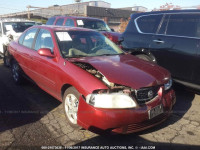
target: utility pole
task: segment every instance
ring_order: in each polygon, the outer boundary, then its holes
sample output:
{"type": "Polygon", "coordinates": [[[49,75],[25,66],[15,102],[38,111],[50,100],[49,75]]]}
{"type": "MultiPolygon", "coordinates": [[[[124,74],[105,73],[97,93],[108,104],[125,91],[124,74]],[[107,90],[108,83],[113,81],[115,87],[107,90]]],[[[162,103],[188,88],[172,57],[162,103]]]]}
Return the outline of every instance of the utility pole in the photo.
{"type": "Polygon", "coordinates": [[[28,5],[27,7],[28,11],[27,10],[28,19],[30,19],[30,7],[32,6],[28,5]]]}
{"type": "Polygon", "coordinates": [[[79,2],[80,4],[81,0],[75,0],[75,1],[77,4],[77,17],[79,14],[79,2]]]}

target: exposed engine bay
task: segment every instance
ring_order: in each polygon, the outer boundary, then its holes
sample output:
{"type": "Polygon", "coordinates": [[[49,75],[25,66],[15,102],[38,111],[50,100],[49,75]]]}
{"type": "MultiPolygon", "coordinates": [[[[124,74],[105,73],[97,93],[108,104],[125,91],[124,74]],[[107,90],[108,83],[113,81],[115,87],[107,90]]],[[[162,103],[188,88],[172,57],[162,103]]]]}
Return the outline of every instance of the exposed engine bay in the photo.
{"type": "Polygon", "coordinates": [[[87,63],[79,62],[75,62],[72,64],[74,64],[81,68],[85,70],[100,80],[103,81],[104,84],[113,92],[118,92],[120,90],[124,90],[122,91],[127,92],[129,93],[133,91],[135,91],[130,88],[125,86],[110,82],[108,80],[104,75],[91,65],[87,63]]]}

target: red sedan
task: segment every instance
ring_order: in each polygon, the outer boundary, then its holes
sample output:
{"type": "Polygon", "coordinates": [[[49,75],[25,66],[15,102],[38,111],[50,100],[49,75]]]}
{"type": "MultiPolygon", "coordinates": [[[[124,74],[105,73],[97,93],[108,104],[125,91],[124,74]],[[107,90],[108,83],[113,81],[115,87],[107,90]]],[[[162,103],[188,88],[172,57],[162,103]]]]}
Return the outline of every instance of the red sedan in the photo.
{"type": "Polygon", "coordinates": [[[47,25],[65,26],[76,27],[81,27],[91,29],[98,31],[104,35],[116,44],[118,44],[119,40],[119,37],[122,35],[119,33],[114,31],[114,29],[110,29],[108,25],[102,20],[97,18],[88,17],[72,16],[56,16],[49,18],[46,24],[47,25]]]}
{"type": "Polygon", "coordinates": [[[129,133],[139,131],[156,125],[164,121],[169,115],[175,102],[175,92],[171,89],[172,81],[168,71],[156,65],[139,59],[131,55],[125,53],[117,46],[107,38],[101,34],[92,30],[81,28],[76,28],[52,26],[34,26],[25,31],[18,40],[11,43],[9,49],[13,80],[19,85],[25,76],[31,78],[37,85],[63,103],[66,117],[70,125],[75,128],[81,127],[94,131],[109,131],[119,133],[129,133]]]}

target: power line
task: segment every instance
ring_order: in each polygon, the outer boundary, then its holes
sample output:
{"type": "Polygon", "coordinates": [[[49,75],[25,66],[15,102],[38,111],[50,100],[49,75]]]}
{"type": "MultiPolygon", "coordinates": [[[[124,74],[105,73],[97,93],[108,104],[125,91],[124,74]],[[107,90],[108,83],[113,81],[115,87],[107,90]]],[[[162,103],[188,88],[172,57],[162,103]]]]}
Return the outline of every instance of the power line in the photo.
{"type": "Polygon", "coordinates": [[[17,9],[13,8],[4,7],[0,7],[0,8],[5,9],[13,10],[24,11],[24,10],[17,9]]]}

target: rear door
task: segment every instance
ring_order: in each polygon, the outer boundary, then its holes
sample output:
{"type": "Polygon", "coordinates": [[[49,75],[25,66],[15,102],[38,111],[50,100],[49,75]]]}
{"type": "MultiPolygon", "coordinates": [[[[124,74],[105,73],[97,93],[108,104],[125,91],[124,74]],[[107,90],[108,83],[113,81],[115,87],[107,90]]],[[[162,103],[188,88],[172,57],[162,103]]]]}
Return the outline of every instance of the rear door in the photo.
{"type": "Polygon", "coordinates": [[[35,74],[34,70],[36,66],[34,64],[32,56],[33,54],[33,45],[35,38],[35,36],[38,30],[38,28],[31,28],[25,33],[21,35],[19,40],[19,44],[16,49],[16,52],[15,57],[22,68],[29,77],[34,80],[36,78],[36,74],[35,74]]]}
{"type": "Polygon", "coordinates": [[[193,83],[198,84],[200,84],[200,68],[199,70],[200,66],[200,13],[197,13],[196,15],[196,19],[197,18],[195,22],[196,22],[196,40],[197,42],[196,47],[198,51],[197,50],[197,54],[196,57],[193,58],[194,62],[194,70],[192,78],[193,83]]]}
{"type": "Polygon", "coordinates": [[[164,67],[169,70],[174,78],[190,82],[192,82],[193,75],[194,71],[194,67],[197,62],[194,58],[196,57],[198,46],[198,41],[199,41],[196,37],[196,22],[198,18],[196,14],[190,14],[170,14],[166,15],[162,25],[160,28],[160,31],[158,31],[157,35],[154,36],[151,43],[150,48],[157,59],[158,64],[164,67]]]}
{"type": "Polygon", "coordinates": [[[125,32],[127,33],[125,34],[123,34],[124,42],[122,43],[124,48],[128,47],[128,49],[141,48],[149,48],[150,45],[152,40],[152,36],[157,32],[158,26],[159,26],[163,16],[162,14],[154,14],[152,15],[147,15],[141,16],[136,19],[131,19],[129,24],[125,32]]]}

